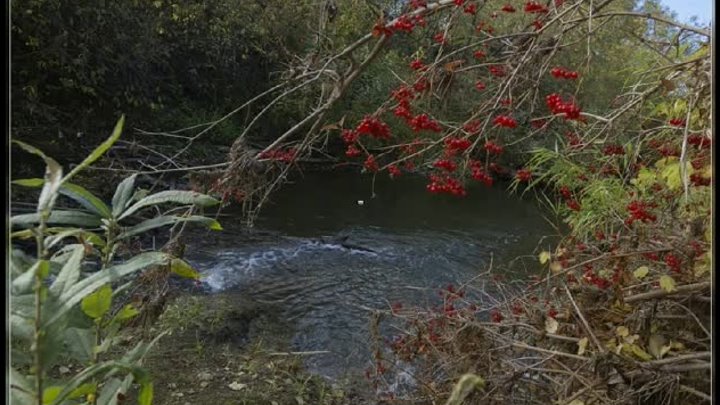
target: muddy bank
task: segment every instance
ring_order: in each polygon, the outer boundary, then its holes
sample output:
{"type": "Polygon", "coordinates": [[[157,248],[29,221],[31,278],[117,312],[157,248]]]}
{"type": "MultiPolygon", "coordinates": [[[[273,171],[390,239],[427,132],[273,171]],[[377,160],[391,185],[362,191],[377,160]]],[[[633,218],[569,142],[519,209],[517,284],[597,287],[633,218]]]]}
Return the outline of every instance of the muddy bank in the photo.
{"type": "Polygon", "coordinates": [[[293,329],[287,320],[280,322],[277,318],[281,314],[270,305],[253,303],[237,294],[215,294],[211,295],[181,296],[170,303],[151,332],[158,333],[162,330],[171,330],[169,334],[163,337],[144,362],[153,377],[156,405],[214,404],[292,405],[311,404],[318,405],[353,404],[362,405],[369,404],[369,391],[362,378],[331,381],[309,373],[303,369],[303,358],[323,353],[291,353],[289,342],[293,329]]]}

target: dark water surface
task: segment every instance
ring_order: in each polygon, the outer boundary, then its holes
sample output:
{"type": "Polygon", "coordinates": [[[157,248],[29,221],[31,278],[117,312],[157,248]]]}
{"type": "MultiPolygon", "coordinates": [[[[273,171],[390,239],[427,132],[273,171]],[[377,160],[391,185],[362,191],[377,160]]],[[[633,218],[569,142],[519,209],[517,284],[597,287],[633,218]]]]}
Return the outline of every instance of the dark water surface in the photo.
{"type": "MultiPolygon", "coordinates": [[[[368,360],[367,343],[368,312],[362,307],[387,308],[392,301],[409,304],[433,304],[439,288],[452,284],[462,283],[486,270],[491,258],[496,266],[519,256],[532,254],[540,239],[553,231],[534,202],[509,195],[501,184],[489,189],[479,185],[470,187],[466,198],[432,195],[425,191],[425,178],[401,178],[394,180],[379,175],[375,183],[376,198],[372,198],[372,177],[349,173],[308,174],[281,189],[256,223],[256,232],[248,233],[231,210],[219,219],[226,230],[220,233],[200,234],[188,246],[189,260],[203,272],[207,284],[213,292],[237,293],[282,310],[295,351],[327,350],[333,353],[307,357],[307,365],[312,371],[331,377],[363,368],[368,360]],[[349,249],[340,245],[338,238],[345,236],[346,245],[363,249],[349,249]]],[[[537,259],[526,260],[528,267],[536,266],[537,259]]]]}

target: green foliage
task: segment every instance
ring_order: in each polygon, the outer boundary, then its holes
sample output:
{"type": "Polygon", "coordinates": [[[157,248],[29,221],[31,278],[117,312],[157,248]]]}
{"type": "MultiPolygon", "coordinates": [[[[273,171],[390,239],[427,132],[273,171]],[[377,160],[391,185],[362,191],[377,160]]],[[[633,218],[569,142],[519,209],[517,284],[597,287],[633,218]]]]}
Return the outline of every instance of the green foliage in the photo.
{"type": "Polygon", "coordinates": [[[185,262],[160,252],[145,252],[119,263],[114,258],[115,248],[120,240],[160,227],[186,221],[202,223],[213,229],[222,229],[216,221],[202,216],[158,216],[126,229],[119,221],[128,222],[142,209],[170,204],[192,207],[205,206],[217,202],[208,196],[180,191],[167,191],[144,197],[134,194],[134,175],[122,182],[118,187],[111,207],[84,188],[66,181],[105,153],[121,135],[123,121],[122,117],[111,136],[70,173],[63,177],[61,166],[34,147],[19,143],[22,148],[43,158],[47,165],[46,178],[16,180],[14,184],[27,187],[42,187],[36,213],[11,217],[11,226],[29,229],[13,233],[14,238],[35,238],[38,257],[31,259],[18,250],[12,250],[11,287],[12,299],[10,322],[15,351],[27,350],[31,356],[13,356],[11,404],[61,405],[78,403],[85,400],[94,404],[115,404],[118,393],[127,394],[133,382],[140,384],[139,404],[152,404],[153,386],[147,373],[141,367],[142,360],[155,341],[147,343],[142,341],[118,359],[103,359],[111,347],[119,344],[121,324],[139,314],[130,303],[117,311],[112,310],[113,298],[125,288],[113,286],[131,274],[158,266],[169,266],[182,277],[199,278],[198,273],[185,262]],[[68,380],[47,384],[46,374],[62,357],[86,367],[68,380]],[[88,211],[53,210],[58,194],[65,194],[88,211]],[[88,274],[82,271],[84,262],[100,260],[100,270],[88,274]],[[80,226],[76,228],[47,228],[52,222],[80,226]],[[77,238],[82,243],[62,245],[70,238],[77,238]],[[88,245],[102,248],[87,250],[88,245]]]}

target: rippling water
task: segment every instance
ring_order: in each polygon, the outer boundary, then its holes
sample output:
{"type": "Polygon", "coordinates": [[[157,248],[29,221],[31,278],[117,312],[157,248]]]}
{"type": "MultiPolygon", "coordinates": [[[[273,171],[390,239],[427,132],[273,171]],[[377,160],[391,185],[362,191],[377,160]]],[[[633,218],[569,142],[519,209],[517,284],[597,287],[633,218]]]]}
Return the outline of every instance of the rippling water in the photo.
{"type": "MultiPolygon", "coordinates": [[[[507,195],[502,188],[471,187],[467,198],[461,199],[427,194],[424,189],[424,179],[414,178],[391,180],[378,178],[374,186],[376,197],[372,198],[372,177],[346,173],[309,175],[282,189],[257,223],[255,232],[249,234],[232,215],[221,218],[225,232],[199,235],[189,246],[189,260],[201,269],[210,290],[242,294],[258,302],[282,308],[294,349],[300,351],[327,350],[332,354],[307,357],[308,365],[312,371],[331,377],[364,367],[368,359],[367,308],[387,307],[393,302],[424,305],[436,303],[438,289],[449,284],[462,283],[486,270],[490,262],[505,263],[516,256],[531,254],[540,238],[551,233],[538,208],[531,202],[507,195]],[[348,248],[339,243],[344,236],[348,248]]],[[[536,259],[530,258],[528,266],[535,265],[536,259]]]]}

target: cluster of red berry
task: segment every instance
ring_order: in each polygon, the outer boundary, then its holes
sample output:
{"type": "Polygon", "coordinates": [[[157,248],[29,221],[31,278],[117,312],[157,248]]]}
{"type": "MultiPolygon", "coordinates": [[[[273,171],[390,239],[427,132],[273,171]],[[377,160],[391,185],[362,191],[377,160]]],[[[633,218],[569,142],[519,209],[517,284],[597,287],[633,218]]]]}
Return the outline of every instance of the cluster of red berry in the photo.
{"type": "Polygon", "coordinates": [[[462,152],[468,149],[472,144],[468,139],[451,137],[444,141],[446,148],[446,156],[452,156],[459,152],[462,152]]]}
{"type": "Polygon", "coordinates": [[[672,271],[676,273],[680,273],[682,264],[680,259],[672,253],[669,253],[665,255],[664,260],[665,262],[672,271]]]}
{"type": "Polygon", "coordinates": [[[559,192],[565,201],[569,209],[576,211],[580,211],[581,207],[578,201],[574,197],[570,189],[566,186],[559,187],[559,192]]]}
{"type": "Polygon", "coordinates": [[[532,179],[532,175],[530,171],[526,169],[521,169],[516,172],[516,179],[520,182],[528,182],[532,179]]]}
{"type": "Polygon", "coordinates": [[[358,141],[360,135],[357,131],[349,129],[343,129],[341,133],[341,136],[343,140],[346,144],[352,144],[358,141]]]}
{"type": "Polygon", "coordinates": [[[677,118],[675,118],[669,120],[669,124],[672,126],[681,127],[685,126],[686,124],[685,120],[677,118]]]}
{"type": "Polygon", "coordinates": [[[417,59],[414,60],[410,62],[410,68],[417,71],[421,71],[426,70],[427,67],[424,64],[421,60],[417,59]]]}
{"type": "Polygon", "coordinates": [[[691,183],[695,186],[710,186],[712,182],[710,178],[703,177],[701,173],[694,173],[690,175],[690,179],[691,183]]]}
{"type": "Polygon", "coordinates": [[[509,13],[514,13],[516,10],[513,6],[509,4],[505,4],[501,9],[503,11],[509,13]]]}
{"type": "Polygon", "coordinates": [[[428,115],[423,113],[416,116],[410,119],[408,123],[413,130],[413,131],[418,132],[422,130],[427,130],[435,132],[441,132],[442,130],[441,126],[435,121],[431,119],[428,115]]]}
{"type": "Polygon", "coordinates": [[[443,45],[447,43],[447,39],[444,33],[437,33],[437,34],[433,36],[433,40],[437,43],[443,45]]]}
{"type": "Polygon", "coordinates": [[[481,128],[482,123],[478,120],[474,120],[467,123],[463,126],[463,130],[470,134],[474,134],[479,132],[481,128]]]}
{"type": "Polygon", "coordinates": [[[594,271],[590,265],[586,265],[585,271],[584,272],[583,277],[587,282],[592,284],[596,286],[601,289],[606,289],[611,286],[611,282],[604,278],[597,275],[594,271]]]}
{"type": "Polygon", "coordinates": [[[497,155],[501,154],[504,150],[503,146],[498,145],[492,141],[486,141],[485,145],[484,146],[485,149],[488,153],[497,155]]]}
{"type": "Polygon", "coordinates": [[[378,163],[376,161],[374,155],[370,154],[369,154],[364,163],[364,168],[370,172],[377,172],[379,169],[378,163]]]}
{"type": "Polygon", "coordinates": [[[395,165],[391,165],[389,166],[388,167],[388,172],[390,177],[393,178],[400,176],[402,173],[400,169],[395,165]]]}
{"type": "Polygon", "coordinates": [[[712,146],[712,142],[711,138],[709,138],[700,134],[692,134],[688,136],[688,143],[701,149],[710,149],[712,146]]]}
{"type": "Polygon", "coordinates": [[[427,185],[427,190],[432,193],[444,193],[453,195],[458,196],[466,196],[466,191],[463,185],[457,179],[447,176],[442,176],[431,175],[430,177],[431,183],[427,185]]]}
{"type": "Polygon", "coordinates": [[[623,155],[625,154],[625,150],[624,149],[621,145],[615,144],[607,144],[603,149],[603,154],[607,156],[619,155],[623,155]]]}
{"type": "Polygon", "coordinates": [[[652,203],[646,203],[638,200],[634,200],[629,203],[626,209],[629,211],[630,217],[626,219],[625,223],[629,226],[633,224],[636,221],[640,221],[645,223],[652,222],[656,221],[656,216],[648,212],[648,209],[655,207],[656,205],[652,203]]]}
{"type": "Polygon", "coordinates": [[[502,77],[506,75],[505,67],[496,65],[489,66],[489,70],[492,75],[496,77],[502,77]]]}
{"type": "Polygon", "coordinates": [[[476,180],[484,183],[487,187],[491,187],[494,181],[493,177],[484,170],[481,162],[475,161],[471,161],[470,164],[471,170],[471,174],[472,178],[476,180]]]}
{"type": "Polygon", "coordinates": [[[527,1],[524,7],[524,11],[527,13],[547,13],[549,10],[543,5],[535,1],[527,1]]]}
{"type": "Polygon", "coordinates": [[[514,128],[517,127],[517,121],[511,117],[505,115],[501,115],[496,117],[493,121],[494,125],[502,127],[510,128],[514,128]]]}
{"type": "Polygon", "coordinates": [[[548,107],[553,114],[557,114],[564,113],[566,119],[571,120],[579,120],[581,116],[581,110],[579,106],[572,101],[568,102],[564,102],[559,94],[555,93],[546,96],[546,103],[548,107]]]}
{"type": "Polygon", "coordinates": [[[565,139],[566,137],[568,143],[568,147],[571,149],[577,149],[582,148],[583,144],[581,138],[576,133],[569,131],[565,133],[565,139]]]}
{"type": "Polygon", "coordinates": [[[444,170],[448,172],[454,172],[457,168],[457,167],[456,163],[451,160],[447,159],[439,159],[441,160],[437,160],[433,163],[433,167],[444,170]]]}
{"type": "Polygon", "coordinates": [[[405,15],[401,15],[392,25],[392,28],[396,31],[403,31],[408,33],[412,33],[413,29],[414,29],[415,25],[414,21],[409,18],[405,15]]]}
{"type": "Polygon", "coordinates": [[[466,6],[465,7],[463,11],[464,11],[464,13],[472,15],[475,15],[477,11],[477,5],[473,3],[466,6]]]}
{"type": "Polygon", "coordinates": [[[361,155],[361,151],[353,144],[349,144],[347,148],[345,154],[348,158],[353,158],[357,157],[361,155]]]}
{"type": "Polygon", "coordinates": [[[481,50],[478,50],[474,52],[473,55],[476,59],[481,59],[486,57],[486,53],[485,52],[481,50]]]}
{"type": "Polygon", "coordinates": [[[389,126],[385,123],[381,121],[376,117],[370,116],[365,116],[356,129],[359,134],[367,134],[375,138],[388,140],[391,138],[391,134],[389,126]]]}
{"type": "Polygon", "coordinates": [[[475,85],[475,87],[478,91],[482,91],[486,89],[486,85],[481,81],[477,81],[475,85]]]}
{"type": "Polygon", "coordinates": [[[559,67],[556,67],[550,70],[551,75],[557,79],[561,79],[562,78],[566,79],[573,80],[577,79],[579,76],[578,72],[574,71],[569,71],[563,68],[559,67]]]}

